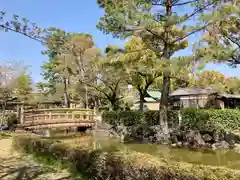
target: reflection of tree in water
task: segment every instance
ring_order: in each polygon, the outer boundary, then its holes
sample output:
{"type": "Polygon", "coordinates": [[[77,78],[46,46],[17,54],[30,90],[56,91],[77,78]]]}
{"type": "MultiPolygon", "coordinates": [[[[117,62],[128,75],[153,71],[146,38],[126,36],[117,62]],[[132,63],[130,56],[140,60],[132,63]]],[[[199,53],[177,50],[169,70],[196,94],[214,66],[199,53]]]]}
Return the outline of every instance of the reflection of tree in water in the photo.
{"type": "Polygon", "coordinates": [[[193,164],[200,164],[218,166],[223,166],[236,169],[240,169],[240,154],[235,152],[234,150],[222,150],[214,151],[210,149],[201,149],[194,150],[182,148],[170,148],[167,146],[162,145],[140,144],[129,144],[128,147],[129,148],[135,151],[146,153],[153,155],[157,157],[162,157],[176,161],[192,163],[193,164]]]}

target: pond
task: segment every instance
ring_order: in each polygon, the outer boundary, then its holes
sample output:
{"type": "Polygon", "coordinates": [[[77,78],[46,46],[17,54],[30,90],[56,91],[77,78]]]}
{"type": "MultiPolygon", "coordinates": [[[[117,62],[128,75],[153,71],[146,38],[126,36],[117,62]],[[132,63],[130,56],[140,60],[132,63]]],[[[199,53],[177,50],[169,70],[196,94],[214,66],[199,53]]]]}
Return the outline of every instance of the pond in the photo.
{"type": "Polygon", "coordinates": [[[199,164],[219,166],[223,166],[234,169],[240,169],[240,154],[232,150],[224,150],[214,151],[209,149],[194,150],[183,148],[172,148],[168,146],[164,145],[150,144],[123,144],[118,142],[118,140],[105,137],[95,137],[90,134],[86,133],[76,133],[66,136],[63,134],[58,133],[56,134],[50,133],[53,134],[51,138],[59,140],[64,142],[72,146],[76,146],[87,147],[96,149],[97,148],[109,148],[116,149],[125,148],[140,152],[147,153],[155,156],[164,157],[176,161],[186,162],[194,164],[199,164]]]}

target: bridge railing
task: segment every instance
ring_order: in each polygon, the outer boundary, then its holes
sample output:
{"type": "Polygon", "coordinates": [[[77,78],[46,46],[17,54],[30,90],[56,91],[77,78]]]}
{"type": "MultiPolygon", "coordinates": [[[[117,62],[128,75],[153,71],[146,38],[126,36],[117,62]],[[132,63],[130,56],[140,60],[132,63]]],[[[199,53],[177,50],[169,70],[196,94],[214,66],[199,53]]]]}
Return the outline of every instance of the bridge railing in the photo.
{"type": "Polygon", "coordinates": [[[28,110],[24,111],[22,123],[22,125],[27,126],[37,125],[52,124],[74,123],[94,123],[95,121],[95,114],[94,110],[90,109],[69,108],[68,108],[56,108],[52,109],[42,109],[28,110]]]}

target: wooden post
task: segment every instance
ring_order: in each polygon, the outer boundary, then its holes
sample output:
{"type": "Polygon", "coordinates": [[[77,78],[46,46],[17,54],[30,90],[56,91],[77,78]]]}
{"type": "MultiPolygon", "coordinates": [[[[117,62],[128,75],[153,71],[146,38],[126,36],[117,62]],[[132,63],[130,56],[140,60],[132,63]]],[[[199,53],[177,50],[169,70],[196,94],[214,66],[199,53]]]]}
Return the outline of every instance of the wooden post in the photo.
{"type": "Polygon", "coordinates": [[[49,113],[49,120],[52,120],[51,110],[49,113]]]}
{"type": "Polygon", "coordinates": [[[65,115],[65,119],[68,120],[68,110],[65,115]]]}
{"type": "Polygon", "coordinates": [[[24,123],[24,110],[23,105],[20,105],[20,124],[23,125],[24,123]]]}

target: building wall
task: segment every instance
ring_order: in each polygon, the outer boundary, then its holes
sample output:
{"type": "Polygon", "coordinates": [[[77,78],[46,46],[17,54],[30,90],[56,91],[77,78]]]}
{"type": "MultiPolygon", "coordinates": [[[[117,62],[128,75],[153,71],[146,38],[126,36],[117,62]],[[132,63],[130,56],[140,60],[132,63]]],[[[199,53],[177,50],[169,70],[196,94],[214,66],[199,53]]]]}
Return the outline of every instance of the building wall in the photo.
{"type": "Polygon", "coordinates": [[[193,95],[189,96],[181,96],[180,99],[180,105],[184,108],[224,108],[224,102],[220,100],[217,100],[215,95],[193,95]]]}
{"type": "MultiPolygon", "coordinates": [[[[159,102],[145,102],[144,104],[145,108],[146,106],[148,110],[157,111],[159,110],[159,102]]],[[[135,103],[133,108],[135,109],[136,108],[137,109],[140,105],[140,103],[135,103]]]]}

